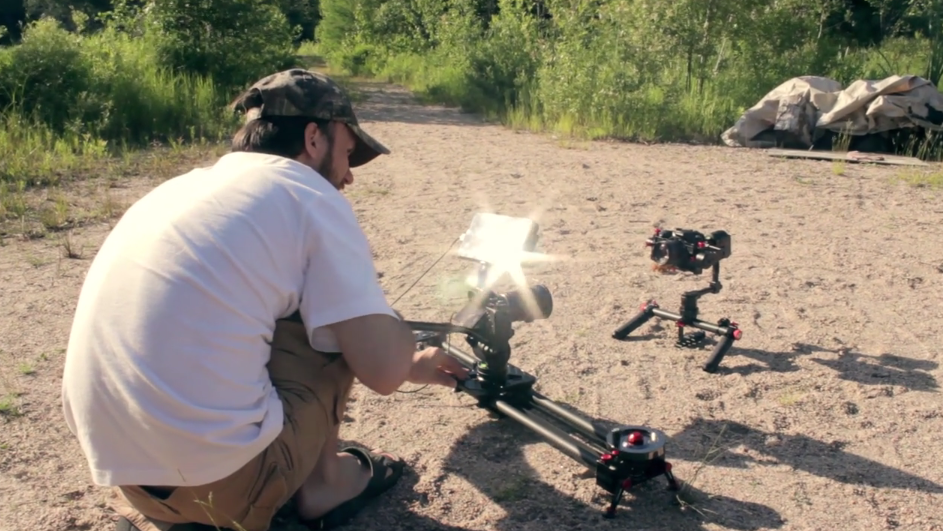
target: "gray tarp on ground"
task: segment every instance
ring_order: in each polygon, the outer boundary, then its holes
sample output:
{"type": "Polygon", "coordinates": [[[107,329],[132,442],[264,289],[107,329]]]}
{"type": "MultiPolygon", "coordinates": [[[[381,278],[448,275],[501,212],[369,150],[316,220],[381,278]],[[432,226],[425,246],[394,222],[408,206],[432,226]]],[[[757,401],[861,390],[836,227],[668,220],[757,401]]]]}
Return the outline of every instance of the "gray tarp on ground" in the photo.
{"type": "Polygon", "coordinates": [[[826,131],[856,135],[878,133],[915,126],[937,131],[943,130],[943,96],[931,82],[919,76],[890,76],[882,80],[859,80],[844,89],[838,81],[816,76],[804,76],[791,79],[776,87],[742,115],[735,125],[722,134],[723,143],[732,147],[771,147],[769,141],[756,139],[757,135],[769,130],[789,133],[793,139],[809,147],[826,131]]]}

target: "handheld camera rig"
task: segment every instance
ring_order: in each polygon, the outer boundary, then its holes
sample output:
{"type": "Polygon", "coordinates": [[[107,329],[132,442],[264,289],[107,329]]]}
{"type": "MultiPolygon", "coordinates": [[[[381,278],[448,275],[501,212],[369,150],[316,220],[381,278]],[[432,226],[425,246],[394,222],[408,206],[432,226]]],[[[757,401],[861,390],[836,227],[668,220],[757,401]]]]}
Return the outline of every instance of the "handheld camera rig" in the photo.
{"type": "Polygon", "coordinates": [[[638,313],[614,331],[613,338],[621,340],[655,316],[674,321],[678,330],[677,346],[681,348],[698,348],[709,333],[722,337],[702,368],[709,373],[715,373],[734,342],[742,337],[742,332],[736,323],[725,317],[720,319],[714,324],[699,319],[698,299],[708,293],[718,294],[723,287],[719,277],[720,271],[720,261],[731,255],[731,239],[728,233],[720,230],[712,232],[709,237],[695,230],[685,229],[666,230],[656,229],[654,235],[645,242],[651,249],[650,259],[656,263],[655,270],[675,269],[699,275],[707,268],[711,268],[712,276],[708,287],[683,293],[679,313],[662,310],[655,300],[642,304],[638,313]],[[685,333],[684,327],[698,328],[697,332],[685,333]]]}
{"type": "Polygon", "coordinates": [[[479,406],[503,417],[509,417],[532,431],[565,454],[595,471],[596,484],[613,496],[604,514],[612,518],[624,493],[633,487],[661,475],[665,476],[671,489],[676,490],[679,486],[665,457],[667,435],[659,430],[643,426],[630,425],[607,430],[582,415],[572,412],[534,390],[536,377],[510,364],[511,351],[510,340],[515,334],[511,324],[548,318],[552,311],[553,302],[550,290],[542,285],[500,293],[493,292],[483,279],[489,278],[491,265],[471,242],[485,231],[483,226],[498,227],[497,232],[506,243],[510,238],[518,243],[507,246],[530,251],[536,242],[537,225],[530,220],[490,214],[478,214],[459,251],[460,257],[479,262],[478,281],[468,292],[469,301],[456,317],[456,324],[407,321],[416,334],[417,346],[438,346],[470,369],[470,378],[457,383],[456,392],[463,392],[476,399],[479,406]],[[450,333],[464,334],[472,354],[454,347],[443,339],[450,333]],[[513,224],[520,230],[510,229],[513,224]]]}

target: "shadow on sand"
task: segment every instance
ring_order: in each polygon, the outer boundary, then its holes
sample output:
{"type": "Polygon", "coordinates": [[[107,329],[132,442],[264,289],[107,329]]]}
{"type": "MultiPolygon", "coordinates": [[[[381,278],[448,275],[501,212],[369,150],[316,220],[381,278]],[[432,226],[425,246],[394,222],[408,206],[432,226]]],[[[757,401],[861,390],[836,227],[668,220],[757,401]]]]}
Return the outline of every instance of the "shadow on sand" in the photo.
{"type": "Polygon", "coordinates": [[[757,466],[785,464],[794,469],[845,484],[865,486],[884,489],[911,489],[934,494],[943,493],[943,486],[920,477],[854,454],[843,451],[845,444],[840,442],[824,442],[805,435],[774,434],[733,421],[698,419],[670,438],[670,456],[686,460],[700,460],[710,453],[710,467],[745,468],[749,465],[757,466]],[[753,456],[763,456],[759,458],[728,451],[735,446],[747,447],[753,456]],[[777,444],[769,445],[768,440],[775,435],[778,439],[777,444]]]}
{"type": "Polygon", "coordinates": [[[866,354],[850,350],[830,349],[803,343],[796,343],[790,352],[770,352],[752,349],[731,348],[727,356],[745,356],[757,362],[742,366],[728,368],[722,365],[717,372],[723,374],[737,373],[745,376],[754,373],[768,371],[786,373],[800,370],[796,362],[798,357],[815,353],[826,353],[835,355],[829,359],[812,357],[812,361],[835,371],[840,379],[865,385],[896,385],[915,391],[937,392],[939,388],[939,384],[930,372],[938,368],[939,364],[935,361],[914,359],[888,353],[877,355],[866,354]]]}

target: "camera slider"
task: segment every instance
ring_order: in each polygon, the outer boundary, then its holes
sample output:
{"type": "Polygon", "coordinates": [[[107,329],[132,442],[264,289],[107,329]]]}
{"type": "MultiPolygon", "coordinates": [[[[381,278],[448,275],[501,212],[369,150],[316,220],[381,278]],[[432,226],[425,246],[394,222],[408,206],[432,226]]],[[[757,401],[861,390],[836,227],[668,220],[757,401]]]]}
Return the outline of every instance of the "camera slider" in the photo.
{"type": "MultiPolygon", "coordinates": [[[[667,480],[669,490],[676,491],[681,487],[672,472],[672,464],[666,460],[667,435],[659,430],[643,426],[623,426],[608,430],[598,425],[583,415],[570,410],[534,390],[535,377],[510,364],[505,364],[503,370],[491,371],[488,363],[480,360],[430,334],[416,334],[423,344],[438,346],[471,370],[469,378],[457,384],[454,392],[464,392],[477,400],[478,406],[491,412],[502,418],[509,418],[535,433],[564,454],[595,472],[596,485],[611,495],[603,517],[614,519],[618,505],[625,494],[633,488],[663,475],[667,480]]],[[[413,322],[414,329],[429,327],[413,322]]]]}
{"type": "Polygon", "coordinates": [[[710,323],[699,319],[698,299],[703,295],[711,293],[715,294],[721,291],[722,285],[719,279],[719,262],[713,265],[711,282],[708,287],[683,293],[679,313],[663,310],[655,300],[642,304],[638,313],[614,331],[612,337],[618,340],[623,340],[632,332],[653,318],[657,317],[674,321],[678,330],[676,345],[679,348],[698,348],[706,338],[708,332],[721,338],[702,367],[705,372],[712,373],[716,372],[725,356],[735,341],[741,339],[742,333],[737,324],[726,318],[719,319],[716,324],[710,323]],[[695,328],[699,330],[685,334],[685,327],[695,328]]]}

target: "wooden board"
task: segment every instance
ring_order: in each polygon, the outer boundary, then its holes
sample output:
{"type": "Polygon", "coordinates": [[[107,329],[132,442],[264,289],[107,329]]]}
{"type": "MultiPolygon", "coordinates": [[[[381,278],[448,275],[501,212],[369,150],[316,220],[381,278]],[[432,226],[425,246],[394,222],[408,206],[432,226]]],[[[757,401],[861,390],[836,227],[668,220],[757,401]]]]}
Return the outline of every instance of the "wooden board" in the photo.
{"type": "Polygon", "coordinates": [[[907,166],[930,166],[930,164],[913,157],[907,157],[878,153],[864,153],[855,151],[849,152],[819,151],[778,149],[767,149],[769,156],[784,158],[796,158],[841,161],[859,163],[866,163],[907,166]]]}

